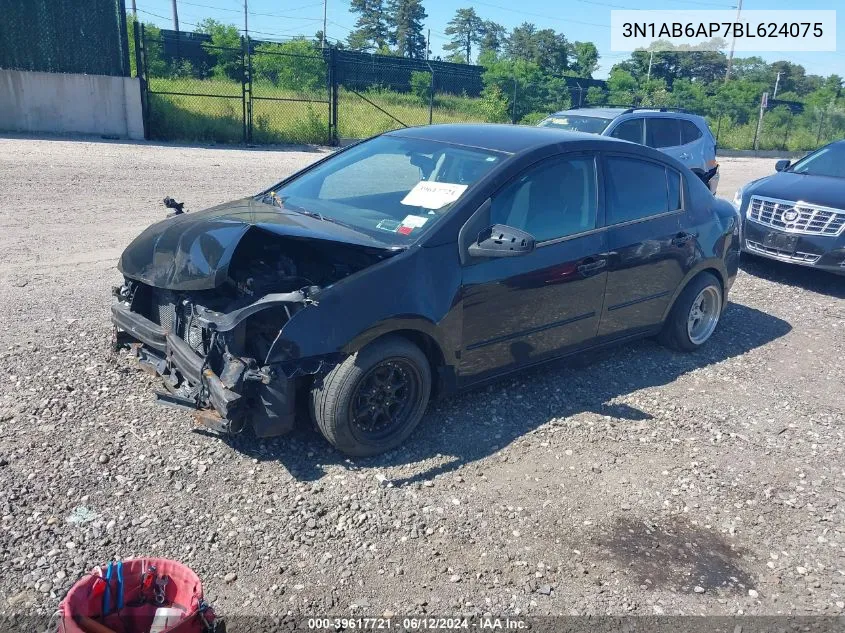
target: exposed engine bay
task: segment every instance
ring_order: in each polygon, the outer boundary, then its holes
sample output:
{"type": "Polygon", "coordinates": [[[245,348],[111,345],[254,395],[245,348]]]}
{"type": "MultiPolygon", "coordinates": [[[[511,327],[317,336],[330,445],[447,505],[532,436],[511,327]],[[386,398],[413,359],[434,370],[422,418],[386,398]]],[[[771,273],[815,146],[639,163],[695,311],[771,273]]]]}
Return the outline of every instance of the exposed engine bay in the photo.
{"type": "Polygon", "coordinates": [[[118,301],[112,312],[116,327],[115,346],[133,346],[140,360],[163,377],[166,391],[157,394],[162,403],[194,409],[210,408],[217,411],[201,416],[200,421],[220,432],[238,433],[250,420],[257,436],[276,435],[291,429],[293,421],[293,381],[329,369],[342,357],[337,354],[315,359],[277,360],[286,356],[281,331],[294,314],[319,301],[320,293],[330,285],[391,255],[390,251],[353,244],[276,235],[252,226],[237,243],[221,282],[216,288],[186,291],[158,287],[127,277],[123,286],[113,289],[118,301]]]}

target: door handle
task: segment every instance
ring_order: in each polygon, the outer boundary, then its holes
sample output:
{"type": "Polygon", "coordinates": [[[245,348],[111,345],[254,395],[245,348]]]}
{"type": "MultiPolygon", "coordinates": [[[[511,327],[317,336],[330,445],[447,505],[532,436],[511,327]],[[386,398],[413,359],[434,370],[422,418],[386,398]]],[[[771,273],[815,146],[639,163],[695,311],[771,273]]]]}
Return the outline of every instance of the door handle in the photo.
{"type": "Polygon", "coordinates": [[[672,245],[677,246],[682,246],[691,241],[697,239],[699,233],[689,233],[683,232],[676,235],[671,241],[672,245]]]}
{"type": "Polygon", "coordinates": [[[577,266],[577,270],[583,275],[585,276],[602,269],[607,265],[607,259],[600,259],[598,260],[588,260],[581,264],[577,266]]]}

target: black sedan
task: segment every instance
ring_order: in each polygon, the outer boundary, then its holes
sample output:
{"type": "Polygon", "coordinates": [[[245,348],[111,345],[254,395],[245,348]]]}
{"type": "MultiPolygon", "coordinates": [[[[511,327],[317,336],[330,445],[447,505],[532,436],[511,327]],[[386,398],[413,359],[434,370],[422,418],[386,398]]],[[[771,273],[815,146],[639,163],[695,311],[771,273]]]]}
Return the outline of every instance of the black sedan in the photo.
{"type": "Polygon", "coordinates": [[[793,165],[789,160],[777,161],[775,174],[749,183],[737,191],[734,202],[740,214],[743,225],[742,251],[755,255],[845,275],[845,140],[832,143],[808,155],[793,165]]]}
{"type": "Polygon", "coordinates": [[[124,251],[118,266],[125,279],[112,310],[116,346],[129,345],[164,378],[163,402],[193,409],[205,425],[232,434],[250,426],[258,437],[278,435],[293,427],[296,398],[304,398],[320,431],[334,446],[352,455],[373,455],[401,444],[419,422],[430,398],[572,353],[655,334],[672,348],[691,352],[706,343],[717,326],[738,267],[738,228],[734,207],[712,196],[706,185],[679,162],[649,147],[602,137],[538,128],[486,125],[445,125],[394,131],[333,154],[259,194],[200,212],[177,215],[149,227],[124,251]]]}

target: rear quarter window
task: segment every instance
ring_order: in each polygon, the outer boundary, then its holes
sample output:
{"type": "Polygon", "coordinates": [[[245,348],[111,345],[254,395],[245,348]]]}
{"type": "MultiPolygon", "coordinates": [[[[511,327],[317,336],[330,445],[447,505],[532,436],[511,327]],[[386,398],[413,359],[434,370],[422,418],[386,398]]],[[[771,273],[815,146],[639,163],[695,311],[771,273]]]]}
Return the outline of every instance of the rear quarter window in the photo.
{"type": "Polygon", "coordinates": [[[702,132],[692,121],[686,120],[680,121],[681,127],[681,144],[687,144],[697,140],[702,137],[702,132]]]}

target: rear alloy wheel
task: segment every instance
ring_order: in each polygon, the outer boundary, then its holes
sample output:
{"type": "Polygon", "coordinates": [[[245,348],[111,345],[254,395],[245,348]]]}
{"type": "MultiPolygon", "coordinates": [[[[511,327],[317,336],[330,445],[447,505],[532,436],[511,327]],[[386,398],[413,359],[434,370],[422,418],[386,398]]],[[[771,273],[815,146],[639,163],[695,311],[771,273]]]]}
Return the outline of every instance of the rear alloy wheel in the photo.
{"type": "Polygon", "coordinates": [[[722,309],[722,289],[717,279],[711,273],[702,273],[690,282],[678,298],[672,308],[659,338],[663,344],[679,351],[693,351],[699,348],[711,338],[720,320],[722,309]]]}
{"type": "Polygon", "coordinates": [[[387,451],[401,444],[411,433],[420,421],[428,402],[431,389],[431,373],[427,359],[420,349],[409,341],[399,336],[388,336],[377,340],[350,356],[326,375],[311,391],[311,403],[314,420],[323,435],[338,449],[353,456],[371,456],[387,451]]]}

